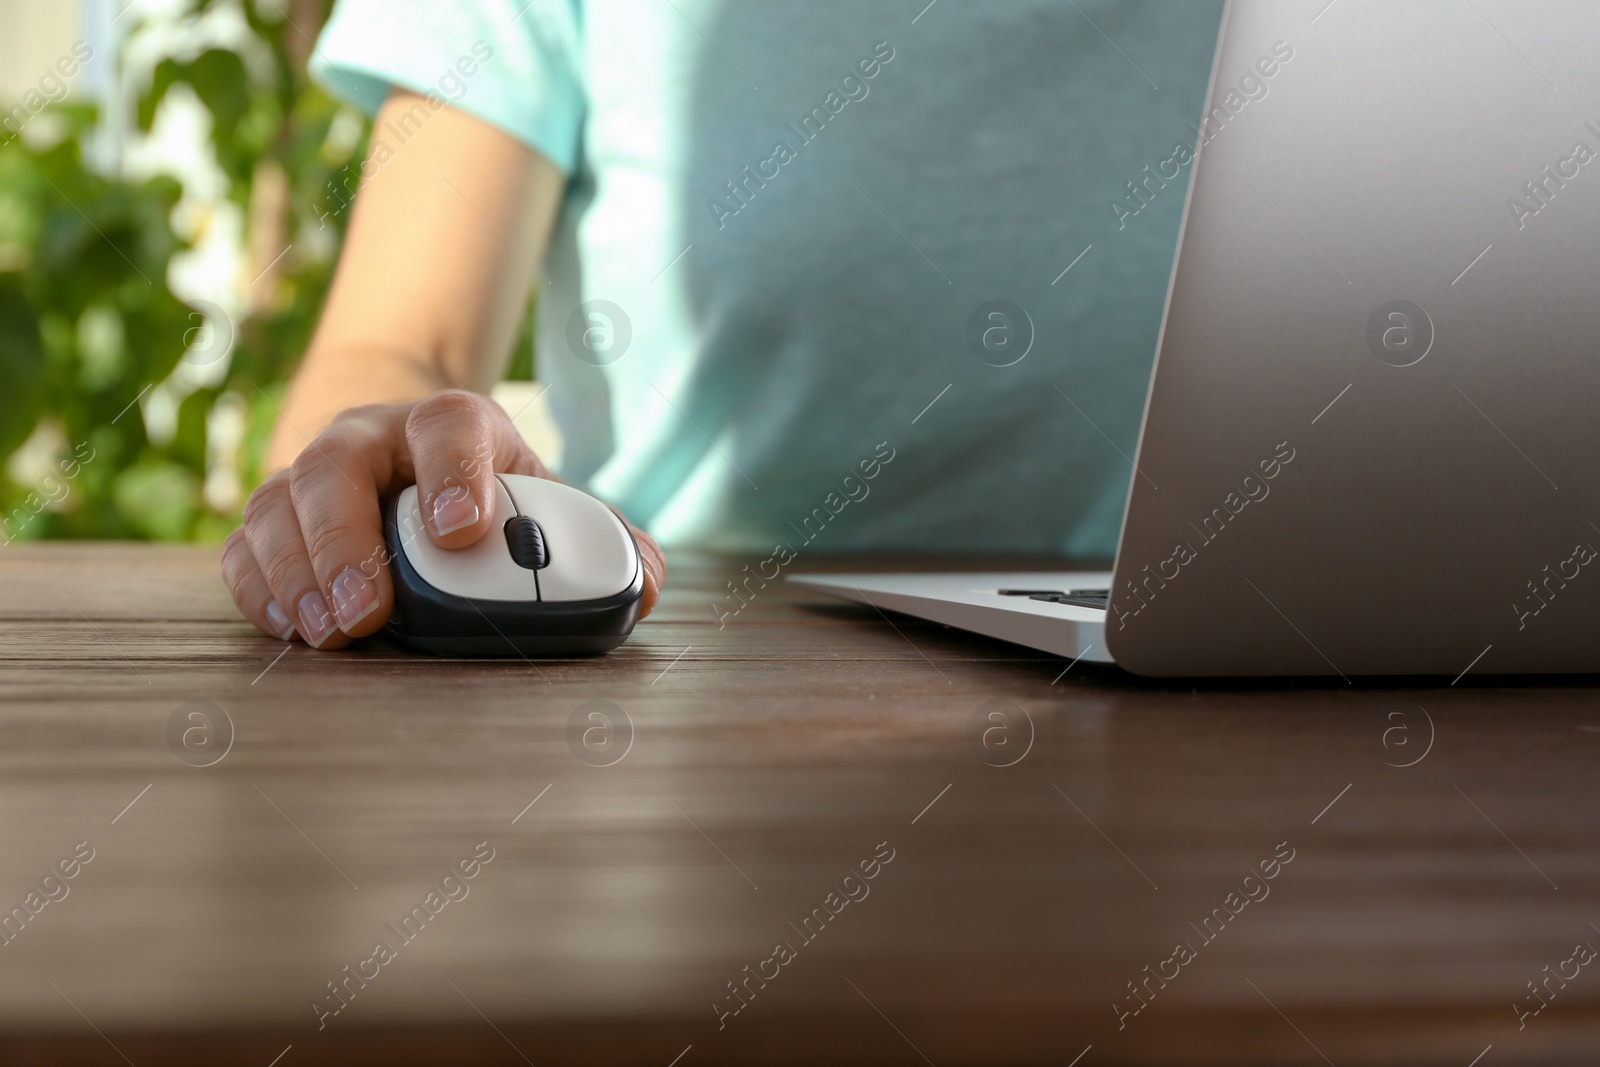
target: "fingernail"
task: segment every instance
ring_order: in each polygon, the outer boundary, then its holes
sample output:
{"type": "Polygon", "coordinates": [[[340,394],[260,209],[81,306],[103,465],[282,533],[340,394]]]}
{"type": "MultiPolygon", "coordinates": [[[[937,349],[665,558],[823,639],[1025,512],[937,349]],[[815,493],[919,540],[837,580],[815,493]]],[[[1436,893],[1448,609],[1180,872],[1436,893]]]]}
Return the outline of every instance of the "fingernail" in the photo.
{"type": "Polygon", "coordinates": [[[295,635],[295,627],[281,606],[274,600],[269,600],[265,610],[268,623],[272,630],[281,640],[288,641],[295,635]]]}
{"type": "Polygon", "coordinates": [[[456,495],[453,489],[440,494],[435,500],[433,511],[433,526],[437,534],[444,535],[474,524],[479,520],[480,512],[477,504],[466,494],[456,495]]]}
{"type": "Polygon", "coordinates": [[[326,600],[320,591],[313,590],[301,597],[296,608],[300,619],[300,631],[310,645],[319,646],[335,631],[335,622],[326,600]]]}
{"type": "Polygon", "coordinates": [[[340,627],[347,631],[378,607],[379,600],[376,585],[353,567],[348,567],[335,578],[332,584],[333,600],[340,627]]]}

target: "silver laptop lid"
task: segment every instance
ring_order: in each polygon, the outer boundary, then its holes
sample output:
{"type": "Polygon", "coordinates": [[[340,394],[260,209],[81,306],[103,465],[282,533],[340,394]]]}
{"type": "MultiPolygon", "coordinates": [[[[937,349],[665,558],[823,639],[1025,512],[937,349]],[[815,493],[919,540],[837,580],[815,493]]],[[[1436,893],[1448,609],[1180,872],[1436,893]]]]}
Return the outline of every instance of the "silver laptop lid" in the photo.
{"type": "Polygon", "coordinates": [[[1575,0],[1393,3],[1385,0],[1232,0],[1226,15],[1120,543],[1107,637],[1118,663],[1148,674],[1441,674],[1600,670],[1600,144],[1600,4],[1575,0]]]}

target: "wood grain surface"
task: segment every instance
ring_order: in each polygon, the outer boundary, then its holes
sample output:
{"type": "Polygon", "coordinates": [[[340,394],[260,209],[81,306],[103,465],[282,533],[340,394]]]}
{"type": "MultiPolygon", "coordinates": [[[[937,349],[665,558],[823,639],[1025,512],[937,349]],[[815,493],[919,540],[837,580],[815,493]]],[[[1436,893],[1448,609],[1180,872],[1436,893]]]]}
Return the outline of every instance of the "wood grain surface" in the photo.
{"type": "MultiPolygon", "coordinates": [[[[378,640],[328,655],[257,636],[232,609],[209,549],[120,545],[15,545],[0,552],[0,917],[0,1064],[725,1064],[1431,1064],[1592,1063],[1600,1058],[1600,970],[1574,949],[1600,943],[1600,703],[1588,679],[1158,684],[895,616],[772,583],[720,629],[714,605],[747,560],[675,558],[663,605],[618,652],[596,660],[435,660],[378,640]]],[[[883,561],[814,556],[803,569],[886,569],[883,561]]],[[[982,560],[999,570],[1041,561],[982,560]]]]}

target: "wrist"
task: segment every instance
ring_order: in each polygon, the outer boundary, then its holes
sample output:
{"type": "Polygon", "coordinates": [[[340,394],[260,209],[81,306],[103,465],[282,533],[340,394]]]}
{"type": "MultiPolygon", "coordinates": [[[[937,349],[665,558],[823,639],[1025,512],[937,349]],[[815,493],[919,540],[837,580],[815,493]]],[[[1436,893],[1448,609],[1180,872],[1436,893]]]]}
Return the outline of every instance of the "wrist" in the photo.
{"type": "Polygon", "coordinates": [[[264,474],[290,466],[296,457],[345,410],[369,404],[413,403],[453,385],[424,354],[373,345],[350,345],[309,350],[278,410],[268,449],[264,474]]]}

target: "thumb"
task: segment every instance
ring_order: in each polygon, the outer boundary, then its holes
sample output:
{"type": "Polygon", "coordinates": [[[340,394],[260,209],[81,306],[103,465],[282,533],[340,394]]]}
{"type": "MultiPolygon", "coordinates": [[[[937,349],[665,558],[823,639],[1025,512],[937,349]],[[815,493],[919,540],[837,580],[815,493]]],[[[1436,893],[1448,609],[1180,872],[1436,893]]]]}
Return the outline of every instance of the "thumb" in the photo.
{"type": "Polygon", "coordinates": [[[467,391],[449,390],[416,403],[406,419],[405,437],[418,490],[418,503],[424,528],[433,542],[443,548],[463,548],[478,541],[491,527],[497,494],[496,472],[529,468],[539,464],[496,403],[485,397],[467,391]]]}

